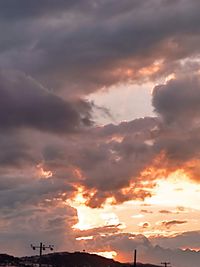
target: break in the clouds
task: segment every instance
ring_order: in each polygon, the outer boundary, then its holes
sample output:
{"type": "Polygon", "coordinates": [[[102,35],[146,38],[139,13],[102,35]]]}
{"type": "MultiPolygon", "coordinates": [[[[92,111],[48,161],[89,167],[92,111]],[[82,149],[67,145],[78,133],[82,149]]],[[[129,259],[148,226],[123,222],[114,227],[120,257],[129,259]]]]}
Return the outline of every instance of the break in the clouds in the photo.
{"type": "MultiPolygon", "coordinates": [[[[101,243],[123,255],[125,260],[127,254],[139,243],[149,256],[148,251],[153,255],[152,261],[164,255],[180,255],[180,262],[190,265],[184,260],[186,254],[192,262],[191,251],[168,251],[164,244],[171,242],[181,248],[189,247],[194,240],[194,233],[189,233],[188,243],[183,240],[187,234],[180,234],[173,238],[157,237],[154,245],[154,238],[136,237],[131,234],[119,234],[123,224],[115,225],[111,224],[79,231],[75,227],[79,219],[75,209],[70,206],[74,199],[80,198],[83,204],[94,209],[135,200],[142,201],[152,196],[157,180],[161,178],[167,179],[170,174],[178,171],[185,174],[192,181],[199,183],[200,142],[199,133],[200,111],[199,44],[200,4],[194,0],[161,1],[127,0],[121,1],[107,0],[60,1],[46,0],[40,2],[31,0],[25,1],[8,0],[0,2],[0,29],[1,33],[0,52],[0,210],[1,217],[0,228],[3,240],[1,244],[5,251],[15,252],[15,248],[9,248],[10,241],[15,239],[19,246],[18,254],[24,254],[23,243],[36,241],[41,237],[49,242],[53,239],[60,249],[80,249],[86,245],[92,250],[97,250],[101,243]],[[154,84],[152,92],[152,105],[156,116],[135,119],[115,125],[111,123],[101,126],[94,120],[95,103],[88,102],[89,94],[114,89],[120,85],[149,84],[154,84]],[[85,235],[95,236],[92,242],[75,239],[80,238],[85,235]],[[162,247],[155,247],[160,242],[162,247]],[[23,221],[24,229],[20,226],[23,221]]],[[[188,219],[173,217],[160,219],[160,227],[170,231],[178,226],[190,224],[188,219]]],[[[162,216],[176,215],[164,207],[159,210],[162,216]]],[[[151,223],[145,217],[141,228],[151,230],[151,223]]],[[[103,107],[96,107],[108,115],[108,122],[112,116],[112,110],[107,110],[103,107]]],[[[155,216],[149,211],[144,209],[140,211],[143,216],[155,216]]],[[[197,252],[193,265],[200,256],[197,252]]]]}

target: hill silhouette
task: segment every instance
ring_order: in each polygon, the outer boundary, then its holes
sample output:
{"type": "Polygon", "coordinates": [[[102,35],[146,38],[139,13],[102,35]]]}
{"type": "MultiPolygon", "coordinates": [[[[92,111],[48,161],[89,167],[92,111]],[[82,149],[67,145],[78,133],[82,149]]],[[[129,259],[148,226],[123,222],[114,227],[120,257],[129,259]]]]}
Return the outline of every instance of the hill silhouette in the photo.
{"type": "MultiPolygon", "coordinates": [[[[59,252],[57,253],[53,253],[47,254],[42,256],[41,261],[42,265],[46,267],[46,266],[61,267],[129,267],[133,266],[132,264],[128,263],[127,264],[118,262],[95,254],[91,254],[83,252],[76,252],[72,253],[66,252],[59,252]]],[[[35,256],[25,257],[19,258],[4,254],[0,254],[0,265],[6,265],[11,264],[15,266],[32,266],[39,263],[39,256],[35,256]]],[[[137,267],[159,267],[154,265],[137,263],[137,267]]]]}

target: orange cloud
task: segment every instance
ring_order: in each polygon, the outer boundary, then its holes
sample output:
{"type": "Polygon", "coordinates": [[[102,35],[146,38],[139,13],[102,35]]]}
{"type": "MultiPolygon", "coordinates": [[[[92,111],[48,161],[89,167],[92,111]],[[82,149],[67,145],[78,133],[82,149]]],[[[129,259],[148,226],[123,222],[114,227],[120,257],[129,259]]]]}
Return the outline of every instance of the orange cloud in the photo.
{"type": "Polygon", "coordinates": [[[168,229],[174,226],[187,223],[187,221],[185,220],[172,220],[170,221],[163,221],[161,222],[161,226],[163,226],[167,228],[168,229]]]}

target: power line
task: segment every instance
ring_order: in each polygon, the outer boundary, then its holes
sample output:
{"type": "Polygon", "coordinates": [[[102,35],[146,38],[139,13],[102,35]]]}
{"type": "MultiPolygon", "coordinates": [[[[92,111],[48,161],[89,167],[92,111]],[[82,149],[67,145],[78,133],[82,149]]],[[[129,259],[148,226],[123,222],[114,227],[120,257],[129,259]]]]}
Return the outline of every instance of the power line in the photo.
{"type": "Polygon", "coordinates": [[[47,249],[51,250],[52,251],[54,246],[53,245],[49,245],[47,246],[41,242],[40,241],[40,245],[39,246],[35,245],[37,246],[31,244],[32,249],[35,250],[39,249],[39,253],[40,251],[39,256],[39,267],[41,267],[41,262],[42,252],[47,249]]]}

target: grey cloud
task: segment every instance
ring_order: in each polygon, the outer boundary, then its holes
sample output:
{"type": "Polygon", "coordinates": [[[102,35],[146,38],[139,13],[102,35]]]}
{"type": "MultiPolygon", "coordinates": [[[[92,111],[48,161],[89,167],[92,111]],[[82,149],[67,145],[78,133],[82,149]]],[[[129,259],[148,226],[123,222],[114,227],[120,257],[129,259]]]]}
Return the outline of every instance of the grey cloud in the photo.
{"type": "Polygon", "coordinates": [[[199,107],[200,93],[200,85],[198,76],[194,75],[188,75],[185,77],[178,77],[175,79],[169,81],[165,84],[154,87],[152,102],[158,115],[162,121],[160,125],[160,130],[154,144],[154,149],[158,151],[158,153],[163,150],[166,160],[163,166],[170,171],[174,171],[178,168],[183,168],[188,175],[195,180],[199,180],[197,165],[193,164],[188,168],[187,164],[192,161],[199,161],[199,129],[200,111],[199,107]]]}
{"type": "MultiPolygon", "coordinates": [[[[150,191],[143,188],[141,181],[148,181],[151,189],[154,185],[154,181],[159,173],[142,174],[142,172],[152,166],[158,169],[166,169],[166,173],[163,176],[177,170],[177,168],[182,168],[189,174],[193,173],[194,178],[199,181],[198,169],[187,168],[187,163],[194,159],[199,159],[199,129],[195,122],[191,124],[190,130],[187,127],[181,128],[179,122],[179,116],[177,115],[177,122],[169,125],[165,120],[158,118],[148,118],[140,119],[129,122],[124,122],[118,125],[107,125],[103,127],[94,127],[89,129],[74,137],[50,142],[44,146],[44,168],[51,171],[56,174],[55,179],[68,179],[68,182],[83,187],[86,204],[94,208],[102,206],[108,198],[112,197],[114,204],[119,203],[133,199],[143,199],[150,195],[150,191]],[[162,153],[164,153],[165,160],[159,160],[158,157],[162,153]],[[74,172],[74,168],[78,170],[78,173],[74,172]],[[126,194],[123,193],[123,189],[126,189],[126,194]],[[157,159],[155,164],[154,159],[157,159]]],[[[193,94],[199,93],[197,87],[191,94],[191,98],[185,97],[184,101],[189,103],[184,105],[192,108],[193,105],[190,99],[194,99],[193,94]]],[[[172,83],[183,84],[182,79],[175,81],[168,82],[165,89],[167,95],[168,85],[172,83]]],[[[182,93],[182,86],[176,93],[178,95],[182,93]]],[[[153,96],[155,101],[157,93],[155,91],[153,96]]],[[[181,102],[176,104],[180,106],[180,113],[181,115],[181,102]]],[[[190,112],[188,112],[188,121],[190,116],[190,112]]]]}
{"type": "MultiPolygon", "coordinates": [[[[83,178],[80,182],[85,188],[96,191],[92,198],[89,200],[88,204],[94,207],[99,206],[110,196],[114,196],[117,203],[129,200],[131,198],[143,198],[150,193],[143,191],[142,186],[139,179],[140,173],[151,161],[154,156],[154,153],[149,146],[145,144],[145,140],[151,136],[151,127],[149,130],[148,126],[145,127],[135,132],[121,134],[121,141],[115,140],[115,130],[111,135],[102,137],[102,133],[97,131],[94,136],[95,144],[90,137],[88,141],[81,144],[80,142],[78,152],[74,155],[80,155],[73,159],[74,165],[79,167],[83,174],[83,178]],[[125,194],[119,191],[125,187],[129,187],[130,192],[125,194]],[[138,188],[142,190],[134,190],[134,186],[130,187],[131,182],[138,184],[138,188]],[[138,137],[133,137],[135,133],[138,137]]],[[[153,128],[154,124],[154,120],[149,119],[149,121],[146,119],[153,128]]],[[[120,124],[116,130],[116,134],[122,126],[123,129],[123,124],[120,124]]],[[[135,125],[139,124],[136,120],[135,125]]],[[[104,126],[101,131],[104,132],[104,126]]],[[[132,122],[129,126],[131,127],[132,122]]]]}
{"type": "Polygon", "coordinates": [[[162,236],[158,237],[151,237],[150,239],[153,244],[158,244],[158,245],[167,249],[168,248],[173,248],[171,249],[180,248],[186,248],[188,247],[192,249],[193,248],[198,248],[200,245],[200,241],[199,236],[200,238],[200,232],[198,231],[189,231],[191,232],[186,232],[175,235],[176,236],[166,237],[162,236]]]}
{"type": "MultiPolygon", "coordinates": [[[[133,253],[133,249],[137,249],[138,255],[138,261],[144,263],[146,262],[158,265],[162,262],[165,261],[169,262],[170,261],[173,266],[180,267],[197,267],[200,257],[200,252],[193,251],[188,249],[184,250],[179,248],[178,247],[174,248],[173,244],[171,248],[167,248],[162,246],[156,245],[157,240],[159,244],[159,237],[153,240],[149,239],[142,235],[135,235],[124,233],[119,234],[112,235],[95,237],[91,240],[86,240],[88,241],[84,243],[88,250],[96,249],[100,251],[103,249],[107,249],[116,251],[118,253],[117,258],[122,259],[127,262],[128,261],[132,261],[133,253]]],[[[167,243],[170,238],[166,237],[165,236],[163,244],[167,243]]],[[[176,240],[176,237],[172,238],[176,240]]],[[[174,242],[170,242],[171,244],[174,242]]]]}
{"type": "Polygon", "coordinates": [[[48,91],[30,77],[20,72],[13,72],[1,71],[0,76],[0,126],[2,130],[24,127],[25,128],[34,128],[43,131],[48,131],[56,133],[73,132],[85,125],[90,125],[91,122],[90,117],[90,112],[91,108],[89,103],[84,103],[82,100],[73,104],[64,100],[48,91]]]}
{"type": "Polygon", "coordinates": [[[144,260],[145,258],[145,262],[150,262],[153,264],[158,264],[161,262],[165,261],[169,262],[170,261],[173,266],[180,267],[196,267],[198,264],[200,257],[200,253],[195,251],[190,250],[174,249],[175,250],[169,249],[165,249],[159,246],[155,246],[155,247],[144,249],[144,250],[141,254],[141,258],[142,256],[144,260]]]}
{"type": "Polygon", "coordinates": [[[120,125],[108,124],[106,125],[102,128],[96,128],[94,132],[99,135],[103,137],[108,137],[112,138],[112,136],[121,137],[123,138],[127,134],[131,134],[132,132],[134,136],[138,139],[140,139],[143,133],[144,136],[149,135],[149,139],[153,138],[153,129],[158,126],[159,122],[157,118],[149,117],[144,117],[146,118],[141,118],[126,122],[121,122],[120,125]]]}
{"type": "Polygon", "coordinates": [[[56,250],[75,250],[75,248],[78,248],[73,231],[72,226],[76,224],[78,221],[77,213],[75,209],[71,207],[58,202],[56,202],[50,208],[46,205],[38,207],[38,209],[32,205],[27,205],[22,208],[18,208],[18,211],[15,216],[3,216],[1,212],[1,223],[0,227],[1,231],[1,238],[0,242],[2,250],[0,251],[20,256],[30,255],[34,254],[30,246],[31,243],[37,245],[38,241],[42,240],[46,245],[53,244],[56,250]]]}
{"type": "MultiPolygon", "coordinates": [[[[199,31],[199,4],[195,1],[187,2],[183,0],[177,1],[170,4],[165,1],[152,1],[148,3],[144,1],[73,1],[61,1],[55,2],[50,0],[39,4],[31,0],[29,9],[25,1],[20,2],[16,9],[16,1],[10,1],[1,8],[6,16],[11,17],[9,13],[15,13],[11,16],[19,18],[14,26],[4,19],[4,30],[2,53],[2,65],[28,72],[50,88],[62,88],[65,96],[76,94],[81,95],[121,82],[127,82],[133,80],[139,80],[141,75],[138,71],[162,59],[164,60],[164,66],[159,73],[172,73],[172,65],[175,70],[181,68],[179,61],[199,53],[198,39],[199,31]],[[20,21],[20,17],[30,16],[26,25],[20,21]],[[20,31],[23,26],[23,37],[15,33],[20,31]],[[157,17],[153,14],[157,9],[157,17]],[[35,16],[40,19],[30,19],[35,16]],[[134,71],[130,75],[128,70],[134,71]]],[[[142,79],[151,78],[151,74],[144,75],[142,79]]]]}
{"type": "MultiPolygon", "coordinates": [[[[179,34],[185,35],[185,31],[189,29],[195,34],[198,32],[196,19],[190,23],[184,16],[188,16],[188,9],[181,11],[179,3],[175,8],[179,10],[180,23],[175,22],[176,15],[173,12],[172,7],[165,7],[167,11],[160,11],[157,18],[153,15],[155,8],[161,8],[163,4],[157,4],[154,2],[145,8],[130,8],[129,13],[121,14],[122,18],[118,15],[118,20],[111,16],[104,20],[93,17],[91,12],[90,17],[89,25],[83,21],[84,29],[81,26],[75,31],[67,33],[62,30],[55,32],[55,41],[51,42],[49,38],[53,33],[47,35],[41,39],[35,49],[42,52],[42,56],[43,60],[38,67],[41,74],[45,75],[45,73],[53,74],[59,85],[65,77],[66,85],[68,84],[76,91],[80,93],[85,93],[81,90],[84,89],[86,93],[92,91],[120,82],[137,79],[137,75],[127,76],[126,72],[128,68],[135,72],[139,69],[153,63],[156,59],[172,57],[176,57],[174,52],[170,45],[165,45],[165,41],[171,43],[170,39],[173,39],[172,46],[180,45],[184,51],[180,57],[184,58],[194,53],[194,49],[190,51],[192,44],[188,44],[188,49],[184,47],[182,40],[179,40],[179,34]],[[84,88],[77,87],[73,80],[80,83],[85,84],[84,88]],[[55,64],[60,70],[55,75],[55,64]],[[157,55],[155,50],[160,51],[157,55]],[[141,17],[146,18],[141,21],[141,17]],[[167,52],[163,52],[164,48],[167,52]]],[[[196,11],[200,8],[194,4],[190,6],[193,13],[193,18],[197,17],[196,11]]]]}
{"type": "MultiPolygon", "coordinates": [[[[113,203],[119,203],[133,199],[143,199],[151,194],[148,190],[144,189],[141,182],[140,173],[146,166],[151,163],[154,153],[151,146],[144,142],[152,137],[151,129],[155,127],[157,119],[147,118],[121,124],[117,126],[110,126],[107,132],[107,126],[103,127],[94,127],[80,132],[73,135],[62,135],[61,139],[59,135],[54,135],[43,132],[28,130],[19,131],[20,136],[23,136],[24,149],[24,153],[29,155],[26,163],[26,158],[22,161],[16,156],[15,161],[10,161],[9,164],[1,163],[1,176],[10,175],[9,169],[16,173],[26,171],[24,175],[26,177],[30,169],[30,175],[35,172],[35,177],[40,176],[39,170],[43,167],[43,171],[52,171],[52,178],[43,183],[40,183],[41,188],[46,186],[46,192],[50,191],[53,196],[57,191],[57,185],[64,194],[67,185],[72,193],[79,186],[83,187],[87,204],[93,207],[101,207],[109,197],[113,197],[113,203]],[[123,188],[128,188],[127,193],[123,193],[123,188]],[[49,187],[52,180],[52,191],[49,187]]],[[[17,139],[15,130],[12,137],[17,139]]],[[[16,146],[13,151],[18,150],[16,146]]],[[[32,184],[33,192],[35,186],[32,184]]],[[[12,148],[10,152],[12,155],[12,148]]]]}
{"type": "Polygon", "coordinates": [[[28,2],[23,0],[19,2],[20,1],[14,0],[9,0],[5,2],[4,1],[0,3],[0,15],[1,19],[9,19],[14,20],[19,19],[32,18],[39,17],[44,15],[57,14],[57,12],[62,12],[62,11],[74,6],[78,3],[81,2],[76,0],[74,1],[69,0],[67,1],[61,0],[54,2],[56,1],[50,0],[45,0],[41,2],[33,1],[32,0],[28,2]]]}
{"type": "Polygon", "coordinates": [[[17,166],[23,166],[27,165],[36,164],[40,159],[41,161],[41,157],[39,154],[35,155],[34,150],[29,143],[24,140],[25,139],[24,135],[22,138],[21,132],[14,133],[12,132],[10,133],[2,131],[0,135],[0,174],[1,172],[1,167],[3,166],[8,168],[10,165],[10,167],[17,166]]]}
{"type": "Polygon", "coordinates": [[[2,179],[1,183],[4,184],[4,188],[1,189],[0,194],[0,208],[6,208],[15,209],[16,207],[26,205],[27,203],[31,204],[36,204],[44,200],[49,198],[50,200],[57,197],[62,199],[62,193],[65,193],[68,199],[75,189],[71,186],[62,181],[54,181],[53,183],[51,179],[39,179],[38,181],[36,177],[31,178],[29,173],[29,177],[26,179],[24,178],[18,179],[10,177],[6,177],[6,186],[2,179]],[[30,178],[32,180],[30,183],[30,178]]]}
{"type": "Polygon", "coordinates": [[[107,225],[99,227],[92,228],[87,230],[75,230],[75,231],[77,238],[82,237],[88,237],[92,236],[90,237],[98,236],[102,234],[104,235],[107,234],[111,235],[115,233],[120,232],[119,226],[121,225],[119,224],[117,225],[107,225]]]}
{"type": "MultiPolygon", "coordinates": [[[[141,187],[140,182],[140,172],[142,171],[152,163],[152,159],[157,155],[158,151],[154,151],[154,144],[150,145],[145,145],[145,141],[153,138],[158,139],[162,135],[167,134],[162,131],[156,131],[156,136],[153,129],[160,124],[159,120],[151,118],[146,118],[130,122],[122,123],[117,126],[112,125],[103,127],[99,127],[84,131],[76,135],[63,137],[49,135],[37,132],[35,138],[32,132],[31,138],[33,145],[37,144],[39,150],[43,156],[43,160],[42,165],[44,169],[53,171],[53,175],[51,179],[38,180],[30,179],[30,173],[21,178],[17,179],[6,177],[8,183],[2,179],[2,192],[0,193],[1,213],[5,219],[5,223],[13,219],[12,226],[15,222],[18,229],[25,217],[27,221],[26,232],[22,236],[21,228],[15,233],[8,229],[7,233],[3,233],[2,237],[4,241],[15,238],[19,243],[21,248],[27,240],[36,241],[41,236],[48,242],[52,242],[51,239],[56,234],[55,241],[57,245],[62,240],[63,247],[76,249],[82,246],[88,250],[106,248],[115,250],[119,253],[122,252],[128,257],[132,256],[132,251],[134,247],[146,252],[144,259],[147,261],[154,261],[156,258],[168,256],[166,249],[155,247],[151,244],[149,240],[141,236],[136,239],[134,235],[125,235],[117,233],[116,227],[108,227],[95,230],[99,233],[107,233],[109,236],[103,237],[97,234],[91,243],[75,241],[77,235],[93,234],[93,231],[79,233],[71,231],[71,226],[77,222],[73,215],[68,231],[69,237],[66,244],[63,239],[66,228],[62,228],[66,217],[55,210],[55,214],[48,215],[48,208],[54,207],[54,199],[62,201],[68,200],[76,191],[75,187],[80,185],[85,186],[86,192],[90,192],[91,189],[97,191],[93,197],[85,195],[87,198],[87,204],[94,208],[102,206],[109,197],[115,198],[114,204],[133,199],[143,198],[149,194],[145,191],[134,190],[141,187]],[[42,228],[38,230],[38,234],[34,237],[29,231],[35,228],[39,221],[42,222],[42,228]],[[130,189],[130,192],[124,194],[121,190],[132,182],[137,186],[130,189]],[[119,161],[120,173],[118,167],[111,171],[109,171],[115,160],[119,161]],[[22,213],[20,217],[20,210],[26,210],[32,206],[32,212],[22,213]],[[80,177],[74,172],[74,167],[79,169],[83,177],[80,177]],[[101,171],[106,169],[108,181],[104,181],[104,176],[101,171]],[[34,141],[39,139],[39,135],[42,141],[38,143],[34,141]],[[127,163],[131,165],[132,169],[127,169],[127,163]],[[16,214],[16,208],[19,208],[19,214],[16,214]],[[28,227],[32,219],[32,228],[28,227]],[[42,217],[46,218],[43,223],[42,217]],[[121,138],[115,140],[116,136],[121,138]],[[36,213],[38,216],[31,216],[36,213]],[[151,259],[149,255],[154,255],[151,259]],[[44,199],[48,199],[47,203],[44,199]],[[160,254],[157,252],[161,250],[160,254]]],[[[180,250],[177,250],[181,255],[180,263],[185,254],[190,255],[180,250]]],[[[177,254],[172,249],[171,254],[175,260],[177,254]]],[[[142,181],[149,178],[141,177],[142,181]]]]}
{"type": "Polygon", "coordinates": [[[168,123],[182,123],[183,125],[187,123],[187,125],[195,122],[195,120],[198,120],[200,115],[200,109],[199,105],[200,99],[200,81],[198,76],[188,76],[185,78],[171,80],[164,85],[160,85],[155,87],[153,93],[153,105],[157,113],[162,116],[164,120],[168,123]]]}
{"type": "MultiPolygon", "coordinates": [[[[73,135],[62,136],[62,138],[44,133],[20,132],[20,135],[24,136],[23,142],[25,146],[23,151],[24,155],[29,156],[32,167],[40,163],[44,170],[51,171],[53,175],[52,178],[58,186],[69,185],[73,185],[72,190],[80,186],[83,188],[86,204],[94,208],[102,206],[108,198],[112,198],[112,204],[120,203],[133,199],[142,199],[151,195],[150,191],[142,185],[142,181],[148,181],[150,189],[154,186],[154,179],[157,178],[157,174],[145,175],[142,173],[145,169],[154,164],[154,160],[160,153],[164,151],[166,160],[162,161],[156,161],[156,169],[165,168],[169,171],[174,171],[179,167],[184,167],[185,163],[198,156],[198,128],[192,129],[188,132],[187,126],[184,130],[185,134],[179,135],[182,131],[179,126],[166,124],[166,121],[159,118],[145,118],[128,122],[124,122],[117,125],[107,125],[103,127],[92,127],[81,131],[73,135]]],[[[78,108],[81,114],[87,109],[87,104],[83,101],[78,108]]],[[[14,166],[14,162],[10,161],[10,165],[14,166]]],[[[12,154],[12,148],[9,153],[12,154]]],[[[181,88],[179,92],[181,95],[181,88]]],[[[16,148],[17,151],[21,149],[16,148]]],[[[23,160],[21,166],[23,167],[23,160]]]]}

